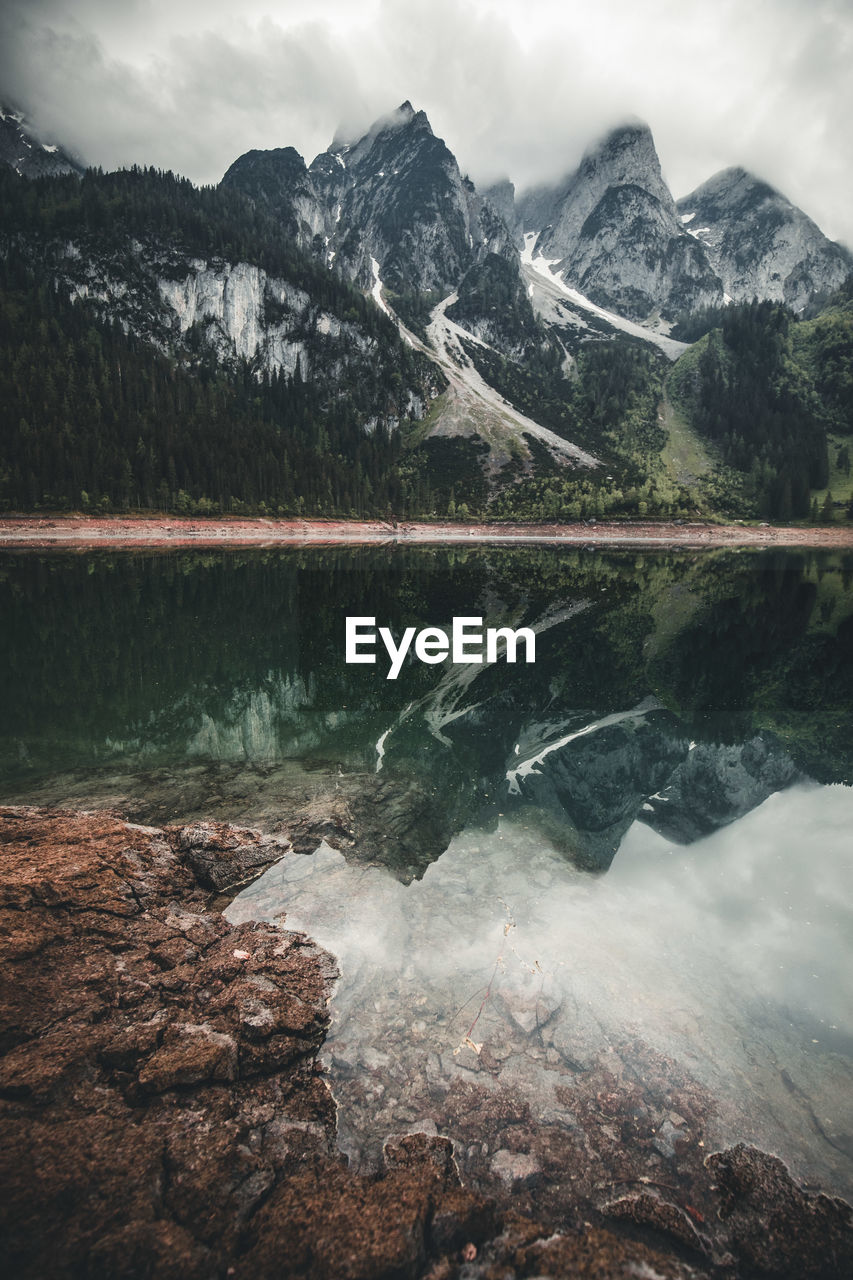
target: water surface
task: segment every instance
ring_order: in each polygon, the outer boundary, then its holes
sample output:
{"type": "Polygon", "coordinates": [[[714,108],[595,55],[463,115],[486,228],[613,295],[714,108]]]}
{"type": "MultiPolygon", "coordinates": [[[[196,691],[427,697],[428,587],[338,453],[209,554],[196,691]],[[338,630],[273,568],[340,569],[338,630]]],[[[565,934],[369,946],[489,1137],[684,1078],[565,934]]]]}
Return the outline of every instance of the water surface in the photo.
{"type": "MultiPolygon", "coordinates": [[[[583,1083],[605,1067],[620,1080],[680,1072],[709,1098],[702,1143],[748,1139],[783,1155],[802,1178],[850,1193],[853,886],[853,558],[828,552],[581,551],[552,547],[449,549],[424,547],[141,554],[7,554],[0,559],[0,800],[114,806],[138,820],[161,823],[209,816],[288,831],[297,849],[236,899],[230,917],[275,919],[310,932],[340,957],[343,971],[327,1055],[340,1108],[341,1141],[356,1159],[370,1160],[387,1132],[418,1125],[453,1133],[460,1087],[523,1094],[541,1123],[576,1131],[583,1083]],[[344,618],[371,614],[399,636],[405,627],[448,626],[453,616],[477,614],[489,625],[535,628],[536,664],[462,666],[407,663],[396,682],[384,679],[386,668],[344,664],[344,618]]],[[[662,1162],[674,1160],[684,1117],[670,1106],[660,1137],[662,1162]]],[[[471,1167],[497,1159],[487,1133],[467,1158],[471,1167]]]]}

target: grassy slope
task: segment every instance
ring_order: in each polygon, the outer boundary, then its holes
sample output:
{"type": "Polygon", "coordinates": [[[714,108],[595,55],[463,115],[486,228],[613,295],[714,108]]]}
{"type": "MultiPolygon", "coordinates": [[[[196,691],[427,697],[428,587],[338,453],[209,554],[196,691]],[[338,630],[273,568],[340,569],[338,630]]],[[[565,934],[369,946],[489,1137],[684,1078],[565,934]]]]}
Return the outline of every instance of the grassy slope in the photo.
{"type": "Polygon", "coordinates": [[[702,440],[690,425],[680,405],[673,402],[665,388],[661,409],[662,426],[667,433],[667,443],[661,451],[661,457],[668,474],[674,483],[688,485],[692,490],[697,481],[711,473],[716,462],[710,445],[702,440]]]}

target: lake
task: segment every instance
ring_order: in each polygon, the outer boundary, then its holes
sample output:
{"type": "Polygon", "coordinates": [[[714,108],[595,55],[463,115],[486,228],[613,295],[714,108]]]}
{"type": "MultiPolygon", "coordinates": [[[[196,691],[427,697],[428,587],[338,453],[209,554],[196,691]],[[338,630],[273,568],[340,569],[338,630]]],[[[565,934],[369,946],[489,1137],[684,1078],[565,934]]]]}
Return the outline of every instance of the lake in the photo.
{"type": "Polygon", "coordinates": [[[224,906],[229,920],[268,919],[311,933],[342,965],[325,1059],[339,1109],[339,1142],[355,1162],[371,1168],[386,1134],[410,1128],[449,1133],[468,1177],[548,1173],[545,1147],[518,1152],[518,1125],[578,1139],[588,1106],[614,1096],[614,1145],[644,1138],[670,1174],[684,1153],[747,1140],[782,1156],[800,1179],[851,1196],[853,1181],[853,555],[811,551],[642,551],[427,546],[176,553],[7,553],[0,558],[0,800],[113,809],[153,825],[213,818],[287,832],[295,850],[224,906]],[[530,628],[536,635],[536,663],[426,664],[410,656],[392,681],[381,649],[376,666],[344,663],[345,618],[371,615],[399,639],[406,627],[448,629],[454,616],[481,616],[488,627],[530,628]]]}

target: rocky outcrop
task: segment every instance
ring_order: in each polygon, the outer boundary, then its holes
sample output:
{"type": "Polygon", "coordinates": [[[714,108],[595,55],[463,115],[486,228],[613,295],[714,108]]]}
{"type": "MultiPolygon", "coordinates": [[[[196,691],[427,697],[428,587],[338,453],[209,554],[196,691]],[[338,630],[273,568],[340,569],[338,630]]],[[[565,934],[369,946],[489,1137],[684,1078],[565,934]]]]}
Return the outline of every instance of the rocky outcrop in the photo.
{"type": "Polygon", "coordinates": [[[333,960],[303,937],[268,927],[230,928],[218,913],[209,912],[192,864],[202,865],[201,880],[224,884],[281,856],[280,843],[212,824],[184,831],[135,827],[110,817],[25,810],[0,810],[2,964],[11,982],[4,985],[0,1071],[5,1255],[14,1275],[90,1275],[217,1274],[217,1258],[234,1247],[241,1226],[298,1153],[326,1152],[333,1129],[331,1101],[315,1072],[316,1054],[328,1023],[327,1002],[336,972],[333,960]]]}
{"type": "Polygon", "coordinates": [[[513,237],[514,242],[520,250],[523,246],[523,221],[516,203],[516,194],[514,185],[508,178],[504,178],[483,189],[481,193],[484,199],[488,201],[498,213],[513,237]]]}
{"type": "Polygon", "coordinates": [[[294,228],[303,247],[312,249],[331,267],[367,290],[374,285],[374,259],[382,281],[395,291],[450,293],[471,265],[496,252],[515,265],[512,235],[498,211],[460,172],[457,161],[443,141],[434,135],[426,115],[405,102],[394,112],[378,120],[364,136],[352,141],[337,140],[306,168],[292,148],[241,156],[225,174],[222,185],[237,187],[275,211],[286,228],[294,228]]]}
{"type": "Polygon", "coordinates": [[[333,395],[375,385],[373,424],[382,419],[388,427],[396,427],[402,418],[420,418],[444,384],[441,374],[420,355],[411,356],[419,372],[400,385],[396,339],[389,327],[380,335],[375,324],[367,324],[339,297],[326,305],[305,289],[250,262],[188,257],[175,245],[120,241],[115,251],[71,242],[39,248],[53,263],[56,280],[72,297],[91,300],[99,311],[138,336],[183,358],[201,348],[211,350],[222,364],[233,368],[245,361],[256,374],[295,376],[328,388],[333,395]]]}
{"type": "Polygon", "coordinates": [[[281,221],[283,231],[305,247],[312,247],[315,236],[324,232],[326,220],[314,185],[303,159],[292,146],[263,151],[253,149],[239,157],[228,169],[222,179],[222,186],[238,188],[262,205],[268,207],[281,221]]]}
{"type": "Polygon", "coordinates": [[[761,733],[743,743],[729,745],[709,743],[692,744],[689,752],[676,767],[665,785],[644,803],[636,817],[667,838],[682,844],[691,843],[735,821],[754,809],[772,794],[802,780],[802,776],[787,751],[771,733],[761,733]]]}
{"type": "Polygon", "coordinates": [[[664,180],[650,130],[638,122],[613,130],[600,144],[587,152],[578,168],[560,189],[535,192],[525,203],[525,230],[540,231],[535,251],[555,263],[565,281],[598,304],[638,321],[658,315],[670,320],[681,311],[690,311],[722,301],[722,288],[700,243],[686,234],[679,221],[674,200],[664,180]],[[548,218],[548,225],[531,225],[530,217],[548,218]]]}
{"type": "Polygon", "coordinates": [[[724,169],[677,203],[682,227],[703,247],[726,292],[733,301],[769,300],[783,302],[797,312],[818,294],[837,290],[853,269],[853,255],[842,246],[829,240],[811,219],[775,189],[740,167],[724,169]]]}
{"type": "Polygon", "coordinates": [[[509,787],[507,805],[527,805],[558,848],[564,849],[578,866],[596,871],[608,868],[646,796],[665,784],[688,752],[688,742],[676,717],[658,706],[641,706],[633,710],[603,718],[542,746],[507,772],[509,787]]]}
{"type": "Polygon", "coordinates": [[[356,324],[318,306],[305,291],[251,263],[188,259],[170,250],[135,247],[131,254],[132,270],[124,253],[120,261],[79,253],[73,245],[62,253],[56,266],[74,296],[95,301],[134,332],[168,349],[185,341],[192,330],[226,363],[242,359],[269,373],[294,374],[297,363],[305,380],[321,379],[334,384],[350,377],[361,364],[366,368],[378,350],[377,343],[356,324]]]}

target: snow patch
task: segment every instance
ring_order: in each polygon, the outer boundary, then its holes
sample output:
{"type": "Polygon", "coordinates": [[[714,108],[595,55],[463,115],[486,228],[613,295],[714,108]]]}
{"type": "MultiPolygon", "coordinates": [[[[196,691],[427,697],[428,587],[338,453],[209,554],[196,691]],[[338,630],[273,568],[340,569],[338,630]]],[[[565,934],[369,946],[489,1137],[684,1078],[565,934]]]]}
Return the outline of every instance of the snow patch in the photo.
{"type": "Polygon", "coordinates": [[[487,343],[446,316],[446,310],[459,299],[455,291],[436,305],[426,330],[432,350],[424,352],[438,361],[455,390],[479,406],[486,406],[507,422],[539,439],[557,457],[569,458],[576,464],[590,467],[598,465],[598,459],[519,412],[485,381],[466,356],[461,342],[467,341],[487,350],[493,350],[487,343]]]}
{"type": "Polygon", "coordinates": [[[371,295],[379,308],[390,318],[392,318],[391,313],[382,296],[382,284],[379,272],[379,265],[377,260],[371,256],[371,265],[374,282],[371,291],[371,295]]]}
{"type": "Polygon", "coordinates": [[[527,269],[527,278],[532,285],[537,277],[551,286],[550,293],[556,291],[579,307],[599,317],[615,328],[657,346],[674,362],[690,345],[679,342],[599,306],[576,290],[568,286],[556,270],[559,259],[546,259],[543,255],[535,253],[537,233],[525,233],[523,249],[520,256],[522,267],[527,269]]]}
{"type": "Polygon", "coordinates": [[[651,710],[660,705],[653,699],[644,699],[639,705],[627,711],[610,714],[564,736],[549,744],[536,754],[527,758],[515,768],[507,771],[505,776],[508,783],[510,794],[520,794],[521,790],[518,780],[534,772],[539,772],[538,767],[548,755],[580,737],[586,736],[604,727],[634,719],[641,719],[651,710]]]}
{"type": "Polygon", "coordinates": [[[376,742],[375,747],[377,754],[377,761],[375,771],[376,773],[380,772],[382,768],[385,751],[384,745],[387,738],[391,731],[390,727],[384,732],[376,742]]]}

